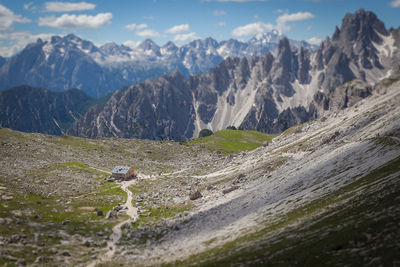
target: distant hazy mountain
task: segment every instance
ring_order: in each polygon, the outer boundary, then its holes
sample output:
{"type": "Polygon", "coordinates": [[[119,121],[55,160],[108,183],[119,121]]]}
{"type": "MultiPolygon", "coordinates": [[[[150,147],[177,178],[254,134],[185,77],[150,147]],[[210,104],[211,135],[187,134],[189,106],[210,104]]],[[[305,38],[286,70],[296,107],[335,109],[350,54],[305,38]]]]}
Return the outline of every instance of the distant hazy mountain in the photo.
{"type": "MultiPolygon", "coordinates": [[[[29,44],[24,50],[10,58],[7,62],[0,57],[0,90],[24,84],[32,86],[45,88],[56,91],[65,90],[71,88],[77,88],[82,90],[92,97],[99,97],[123,87],[127,86],[177,70],[186,77],[190,75],[205,72],[228,57],[244,57],[261,56],[268,51],[276,52],[279,40],[284,37],[275,31],[270,33],[258,36],[245,43],[234,40],[225,41],[218,43],[215,39],[196,40],[179,48],[171,42],[160,47],[150,39],[144,41],[135,48],[109,43],[99,47],[95,46],[92,42],[84,40],[72,34],[63,37],[55,36],[47,43],[39,39],[36,43],[29,44]]],[[[315,49],[317,48],[305,42],[293,42],[294,46],[315,49]]]]}
{"type": "Polygon", "coordinates": [[[93,99],[80,90],[76,89],[72,89],[62,92],[52,92],[48,90],[39,88],[34,88],[27,86],[21,86],[0,92],[0,128],[10,128],[16,130],[27,132],[36,132],[60,135],[66,132],[67,129],[87,111],[89,107],[95,103],[93,99]]]}
{"type": "MultiPolygon", "coordinates": [[[[400,65],[400,58],[398,42],[398,30],[388,31],[374,13],[361,9],[353,14],[346,14],[340,29],[336,28],[332,38],[327,38],[313,54],[303,48],[295,48],[287,38],[279,38],[276,56],[269,52],[261,57],[226,59],[208,72],[186,78],[177,72],[131,86],[127,90],[115,92],[103,108],[93,108],[69,130],[70,134],[88,137],[102,137],[111,136],[177,140],[195,137],[201,129],[221,130],[231,125],[244,129],[251,129],[272,133],[282,131],[291,126],[320,116],[329,111],[341,109],[351,105],[371,94],[373,84],[399,71],[400,65]]],[[[217,52],[211,48],[218,44],[211,39],[195,41],[180,49],[186,56],[197,47],[201,47],[201,51],[207,50],[209,55],[217,52]]],[[[243,51],[244,44],[231,39],[220,46],[233,51],[243,51]]],[[[155,46],[149,46],[154,55],[160,52],[155,46]]],[[[202,56],[202,63],[212,65],[209,61],[202,56]]],[[[253,39],[247,44],[256,43],[261,39],[253,39]]]]}
{"type": "Polygon", "coordinates": [[[0,69],[6,62],[6,58],[0,56],[0,69]]]}

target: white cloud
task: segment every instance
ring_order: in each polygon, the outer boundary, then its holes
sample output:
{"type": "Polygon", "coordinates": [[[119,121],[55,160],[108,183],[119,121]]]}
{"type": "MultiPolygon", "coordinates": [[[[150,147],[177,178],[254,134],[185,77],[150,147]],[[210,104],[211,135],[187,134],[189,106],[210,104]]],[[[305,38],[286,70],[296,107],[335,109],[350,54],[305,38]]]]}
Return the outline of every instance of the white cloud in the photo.
{"type": "Polygon", "coordinates": [[[154,20],[154,17],[150,15],[151,16],[145,16],[142,18],[149,20],[154,20]]]}
{"type": "Polygon", "coordinates": [[[320,45],[320,44],[322,41],[323,40],[317,37],[313,37],[306,40],[306,41],[311,44],[316,45],[320,45]]]}
{"type": "Polygon", "coordinates": [[[125,26],[125,29],[130,30],[128,31],[142,30],[148,27],[148,25],[146,24],[129,24],[125,26]]]}
{"type": "Polygon", "coordinates": [[[312,29],[312,26],[307,26],[306,30],[307,29],[309,31],[313,30],[312,29]]]}
{"type": "Polygon", "coordinates": [[[174,34],[178,34],[189,31],[190,29],[189,25],[187,24],[183,24],[179,25],[176,25],[166,30],[165,33],[174,34]]]}
{"type": "Polygon", "coordinates": [[[137,47],[141,42],[131,41],[133,40],[128,40],[122,43],[123,45],[128,47],[133,48],[137,47]]]}
{"type": "Polygon", "coordinates": [[[279,25],[281,23],[284,24],[288,22],[300,21],[314,18],[315,17],[312,13],[308,12],[296,12],[298,13],[289,14],[287,13],[280,16],[276,20],[279,25]]]}
{"type": "Polygon", "coordinates": [[[4,32],[11,31],[12,29],[13,23],[27,23],[32,21],[20,15],[14,14],[11,10],[4,6],[0,4],[0,32],[4,32]]]}
{"type": "Polygon", "coordinates": [[[400,0],[394,0],[390,2],[389,5],[393,8],[395,8],[400,7],[400,0]]]}
{"type": "Polygon", "coordinates": [[[148,30],[137,31],[136,34],[138,36],[148,38],[155,38],[160,36],[160,35],[157,31],[150,29],[146,29],[148,30]]]}
{"type": "Polygon", "coordinates": [[[215,25],[222,27],[226,26],[226,22],[225,21],[221,21],[219,22],[215,25]]]}
{"type": "Polygon", "coordinates": [[[33,6],[33,2],[29,2],[29,3],[23,5],[24,10],[34,10],[35,8],[35,6],[33,6]]]}
{"type": "Polygon", "coordinates": [[[259,34],[271,31],[275,28],[272,24],[268,24],[260,22],[255,22],[257,23],[253,23],[238,27],[233,30],[231,34],[235,37],[253,36],[259,34]]]}
{"type": "Polygon", "coordinates": [[[291,14],[286,13],[280,16],[276,20],[276,25],[269,23],[257,22],[237,27],[231,32],[232,36],[237,38],[247,36],[254,36],[260,34],[269,32],[275,29],[282,33],[283,32],[287,32],[291,30],[291,26],[286,23],[305,20],[314,18],[315,17],[312,13],[308,12],[299,12],[291,14]]]}
{"type": "Polygon", "coordinates": [[[45,5],[45,11],[50,12],[65,12],[76,11],[91,10],[95,8],[96,6],[95,4],[84,2],[75,3],[69,2],[46,2],[45,5]]]}
{"type": "Polygon", "coordinates": [[[50,40],[50,38],[55,34],[42,34],[32,35],[31,33],[27,32],[14,32],[10,33],[6,33],[0,34],[0,40],[6,40],[8,45],[4,46],[0,46],[0,55],[4,56],[9,57],[13,55],[17,52],[22,50],[27,44],[34,42],[39,38],[43,40],[50,40]]]}
{"type": "Polygon", "coordinates": [[[196,32],[192,32],[184,34],[179,34],[175,35],[173,39],[175,43],[176,42],[186,42],[191,41],[197,39],[198,39],[198,38],[195,33],[196,32]]]}
{"type": "Polygon", "coordinates": [[[224,11],[222,10],[214,10],[213,13],[214,16],[224,16],[228,14],[224,11]]]}
{"type": "Polygon", "coordinates": [[[46,26],[56,28],[77,28],[96,29],[102,27],[111,23],[112,13],[100,13],[94,16],[88,15],[74,15],[64,14],[59,17],[52,16],[46,17],[40,17],[38,24],[40,26],[46,26]]]}
{"type": "Polygon", "coordinates": [[[290,22],[301,21],[311,19],[315,17],[312,13],[308,12],[299,12],[291,14],[286,13],[278,17],[276,21],[277,23],[277,29],[281,32],[287,32],[291,30],[291,26],[286,23],[290,22]]]}

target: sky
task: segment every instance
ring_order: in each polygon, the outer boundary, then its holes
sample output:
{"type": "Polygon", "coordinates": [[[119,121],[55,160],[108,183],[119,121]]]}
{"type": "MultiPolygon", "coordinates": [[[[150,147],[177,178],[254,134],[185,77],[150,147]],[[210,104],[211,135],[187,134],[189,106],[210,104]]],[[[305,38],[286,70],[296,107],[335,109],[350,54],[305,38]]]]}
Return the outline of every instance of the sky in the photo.
{"type": "Polygon", "coordinates": [[[361,8],[372,11],[384,22],[387,28],[392,27],[396,28],[400,26],[400,0],[214,0],[132,0],[44,1],[0,0],[0,56],[9,57],[21,50],[29,43],[34,42],[39,38],[47,40],[54,35],[65,35],[71,33],[93,42],[97,45],[113,42],[133,47],[147,38],[151,39],[161,46],[171,40],[179,46],[196,39],[211,37],[219,41],[226,40],[231,38],[246,41],[256,35],[276,29],[293,40],[307,40],[313,43],[318,43],[327,36],[331,36],[336,25],[340,26],[342,18],[348,13],[352,13],[361,8]]]}

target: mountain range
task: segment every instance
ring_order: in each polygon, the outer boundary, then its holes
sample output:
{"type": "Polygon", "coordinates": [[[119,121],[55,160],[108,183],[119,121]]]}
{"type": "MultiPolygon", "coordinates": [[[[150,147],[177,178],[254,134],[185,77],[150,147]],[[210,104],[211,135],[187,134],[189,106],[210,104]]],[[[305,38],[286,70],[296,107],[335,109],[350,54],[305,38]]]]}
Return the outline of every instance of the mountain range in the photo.
{"type": "MultiPolygon", "coordinates": [[[[316,50],[305,48],[303,43],[291,41],[277,32],[255,37],[247,43],[231,40],[219,43],[211,38],[195,41],[178,49],[171,41],[161,48],[148,39],[134,49],[114,44],[107,44],[99,48],[94,45],[75,36],[55,37],[49,42],[38,41],[24,49],[20,54],[9,59],[0,69],[0,81],[8,81],[28,78],[29,86],[41,82],[52,85],[45,88],[63,90],[79,83],[78,88],[90,88],[81,84],[99,84],[89,95],[101,95],[138,77],[133,74],[139,69],[148,74],[143,68],[149,67],[155,73],[163,75],[118,90],[108,97],[105,104],[92,106],[83,116],[82,110],[78,111],[72,128],[59,127],[58,133],[63,133],[90,138],[109,137],[185,140],[198,136],[199,131],[205,128],[215,131],[234,126],[240,129],[274,133],[280,132],[293,125],[314,119],[350,106],[373,93],[375,83],[398,74],[400,67],[400,29],[387,29],[374,13],[361,9],[352,14],[348,14],[343,18],[341,27],[336,28],[331,38],[327,37],[316,50]],[[24,71],[9,72],[16,66],[24,71]],[[167,67],[174,71],[169,74],[164,74],[167,67]],[[209,68],[208,72],[191,75],[209,68]],[[137,65],[132,62],[143,62],[137,65]]],[[[43,131],[26,127],[24,131],[43,131]]],[[[2,127],[10,127],[6,122],[2,122],[2,127]]],[[[6,120],[12,114],[5,113],[6,120]]],[[[51,120],[59,123],[56,117],[51,120]]],[[[9,108],[4,104],[1,109],[9,108]]],[[[24,111],[20,108],[16,113],[24,111]]],[[[28,101],[33,101],[34,95],[28,101]]]]}
{"type": "Polygon", "coordinates": [[[346,108],[372,93],[374,84],[398,72],[400,67],[399,40],[399,30],[387,30],[374,13],[361,9],[353,14],[346,14],[340,28],[336,27],[333,37],[325,39],[319,48],[313,53],[303,48],[293,48],[287,38],[280,39],[276,56],[269,52],[260,57],[227,58],[208,72],[186,78],[177,71],[132,86],[125,90],[116,91],[103,108],[94,107],[69,130],[69,134],[91,138],[112,136],[131,138],[168,139],[181,140],[196,137],[201,129],[207,128],[214,131],[224,129],[229,126],[247,130],[256,130],[268,133],[280,132],[293,125],[323,116],[324,113],[346,108]]]}
{"type": "MultiPolygon", "coordinates": [[[[228,57],[249,57],[262,55],[269,50],[275,53],[279,40],[285,37],[277,31],[257,36],[246,42],[242,42],[232,39],[220,42],[210,38],[196,40],[178,48],[174,43],[170,42],[161,47],[148,38],[136,47],[132,48],[124,45],[118,45],[114,43],[108,43],[99,47],[91,42],[70,34],[63,37],[57,36],[52,37],[50,41],[43,41],[39,38],[36,43],[30,44],[18,54],[7,60],[0,58],[0,90],[26,84],[36,87],[40,87],[56,91],[66,90],[72,88],[79,88],[92,97],[101,97],[122,87],[127,86],[177,70],[187,77],[191,75],[207,71],[228,57]]],[[[309,49],[316,49],[316,47],[304,41],[292,41],[293,47],[305,47],[309,49]]]]}

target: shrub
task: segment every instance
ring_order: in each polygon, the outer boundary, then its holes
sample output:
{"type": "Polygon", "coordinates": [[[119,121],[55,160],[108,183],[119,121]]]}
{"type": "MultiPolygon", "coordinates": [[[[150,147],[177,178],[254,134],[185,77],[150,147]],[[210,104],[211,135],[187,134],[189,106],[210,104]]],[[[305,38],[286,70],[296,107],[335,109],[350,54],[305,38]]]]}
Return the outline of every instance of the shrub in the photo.
{"type": "Polygon", "coordinates": [[[199,133],[199,138],[202,137],[204,137],[212,135],[213,133],[211,130],[207,129],[202,129],[199,133]]]}

